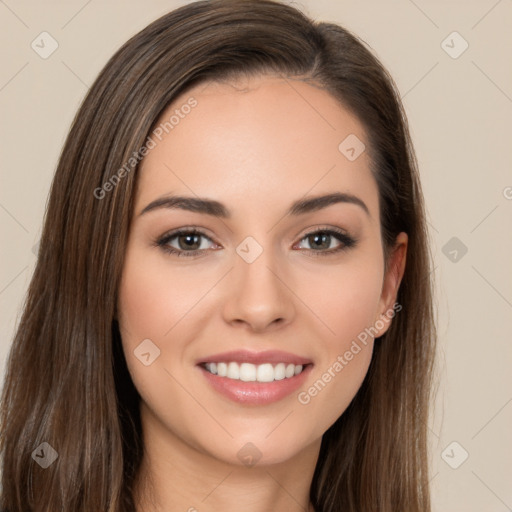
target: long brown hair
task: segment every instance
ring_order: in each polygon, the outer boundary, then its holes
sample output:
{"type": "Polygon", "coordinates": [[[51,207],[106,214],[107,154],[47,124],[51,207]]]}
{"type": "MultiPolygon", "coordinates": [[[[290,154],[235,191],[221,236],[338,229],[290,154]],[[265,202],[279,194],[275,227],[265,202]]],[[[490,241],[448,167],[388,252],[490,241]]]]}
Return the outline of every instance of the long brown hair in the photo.
{"type": "Polygon", "coordinates": [[[427,426],[435,339],[426,222],[416,163],[403,110],[393,81],[366,45],[348,31],[332,23],[315,23],[297,9],[271,0],[214,0],[191,3],[160,18],[125,43],[108,62],[88,93],[72,124],[53,180],[37,262],[8,361],[1,405],[2,511],[134,512],[133,488],[143,453],[138,395],[127,370],[115,317],[117,296],[134,197],[138,160],[134,156],[143,147],[162,112],[176,96],[203,80],[228,80],[242,74],[270,73],[310,80],[334,96],[360,120],[369,136],[372,171],[378,184],[383,247],[387,256],[398,232],[405,231],[409,237],[407,264],[397,300],[402,307],[386,334],[378,340],[366,379],[347,410],[324,435],[309,497],[318,512],[394,511],[430,512],[427,458],[427,426]],[[59,458],[44,470],[32,455],[44,441],[54,448],[59,458]]]}

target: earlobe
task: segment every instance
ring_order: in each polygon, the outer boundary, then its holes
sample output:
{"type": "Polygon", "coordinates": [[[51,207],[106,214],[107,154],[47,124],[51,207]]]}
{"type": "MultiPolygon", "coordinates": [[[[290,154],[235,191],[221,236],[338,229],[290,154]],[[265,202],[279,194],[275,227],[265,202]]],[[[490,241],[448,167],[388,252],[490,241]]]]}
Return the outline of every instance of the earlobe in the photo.
{"type": "Polygon", "coordinates": [[[408,242],[408,237],[405,232],[401,232],[397,237],[393,248],[389,256],[386,273],[383,280],[383,284],[379,306],[379,316],[375,323],[379,325],[384,324],[376,338],[382,336],[388,329],[395,314],[399,309],[400,305],[396,306],[396,300],[400,284],[402,280],[405,270],[408,242]]]}

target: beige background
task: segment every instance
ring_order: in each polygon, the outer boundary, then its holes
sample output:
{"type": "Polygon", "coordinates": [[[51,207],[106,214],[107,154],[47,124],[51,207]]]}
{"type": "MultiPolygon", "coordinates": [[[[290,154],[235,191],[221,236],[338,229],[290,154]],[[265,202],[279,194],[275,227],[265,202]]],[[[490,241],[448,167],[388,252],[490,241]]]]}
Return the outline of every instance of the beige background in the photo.
{"type": "MultiPolygon", "coordinates": [[[[396,80],[408,114],[417,151],[429,215],[435,263],[440,341],[436,410],[431,422],[432,484],[435,512],[500,512],[512,509],[512,393],[510,328],[512,317],[512,166],[512,64],[512,0],[434,1],[421,0],[365,1],[305,0],[294,3],[317,19],[336,21],[362,37],[376,52],[396,80]],[[457,469],[451,468],[462,461],[465,449],[470,455],[457,469]],[[467,41],[469,48],[457,57],[467,41]]],[[[66,1],[0,0],[0,57],[1,166],[0,213],[1,266],[0,283],[0,378],[35,259],[33,248],[38,241],[48,190],[64,138],[82,97],[106,61],[122,43],[153,20],[184,2],[153,0],[148,1],[80,0],[66,1]],[[59,45],[54,54],[43,60],[30,46],[43,30],[49,32],[59,45]]]]}

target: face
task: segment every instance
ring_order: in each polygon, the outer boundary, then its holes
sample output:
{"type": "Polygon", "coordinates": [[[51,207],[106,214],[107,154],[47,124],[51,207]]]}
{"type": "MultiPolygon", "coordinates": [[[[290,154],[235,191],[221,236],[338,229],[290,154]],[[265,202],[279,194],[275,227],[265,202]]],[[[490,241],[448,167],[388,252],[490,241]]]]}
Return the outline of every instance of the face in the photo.
{"type": "Polygon", "coordinates": [[[301,81],[265,76],[228,84],[212,83],[199,85],[176,99],[160,119],[171,123],[153,133],[151,146],[140,168],[132,222],[119,293],[118,317],[128,368],[142,398],[141,411],[144,429],[176,446],[181,445],[224,462],[242,464],[252,457],[260,464],[284,462],[316,442],[345,410],[363,382],[371,359],[374,342],[388,328],[405,259],[406,235],[400,234],[389,270],[385,275],[379,216],[378,191],[366,150],[357,155],[368,139],[359,121],[325,91],[301,81]]]}

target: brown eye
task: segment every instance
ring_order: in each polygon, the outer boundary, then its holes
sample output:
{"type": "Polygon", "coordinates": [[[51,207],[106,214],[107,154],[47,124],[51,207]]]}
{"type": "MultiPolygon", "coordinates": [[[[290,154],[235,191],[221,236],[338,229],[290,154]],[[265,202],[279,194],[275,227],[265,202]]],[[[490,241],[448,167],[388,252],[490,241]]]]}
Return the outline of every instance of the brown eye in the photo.
{"type": "Polygon", "coordinates": [[[325,254],[326,255],[335,253],[355,246],[356,240],[343,232],[331,228],[319,230],[306,234],[301,240],[300,244],[307,243],[307,248],[303,245],[299,247],[317,255],[325,254]]]}
{"type": "Polygon", "coordinates": [[[165,252],[179,256],[195,256],[208,250],[214,242],[204,233],[195,229],[188,229],[183,229],[168,233],[159,239],[155,244],[165,251],[165,252]]]}
{"type": "Polygon", "coordinates": [[[201,242],[201,235],[195,234],[181,234],[174,238],[176,238],[178,242],[179,248],[183,250],[191,249],[192,250],[196,250],[200,248],[201,242]]]}

